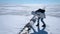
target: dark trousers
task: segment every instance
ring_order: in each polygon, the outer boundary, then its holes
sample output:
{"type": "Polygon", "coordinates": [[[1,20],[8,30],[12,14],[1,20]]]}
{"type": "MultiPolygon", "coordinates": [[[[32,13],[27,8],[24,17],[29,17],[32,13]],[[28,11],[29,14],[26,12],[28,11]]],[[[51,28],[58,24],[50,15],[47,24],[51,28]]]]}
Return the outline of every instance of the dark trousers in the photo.
{"type": "Polygon", "coordinates": [[[43,18],[38,17],[37,25],[39,25],[39,21],[41,18],[41,22],[45,25],[45,21],[44,23],[43,18]]]}

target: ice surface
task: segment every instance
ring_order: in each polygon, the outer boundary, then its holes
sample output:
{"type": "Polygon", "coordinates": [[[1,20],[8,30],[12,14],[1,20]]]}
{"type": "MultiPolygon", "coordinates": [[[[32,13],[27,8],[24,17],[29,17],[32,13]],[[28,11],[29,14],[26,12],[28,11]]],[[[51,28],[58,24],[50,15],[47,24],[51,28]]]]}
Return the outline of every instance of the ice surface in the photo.
{"type": "MultiPolygon", "coordinates": [[[[1,15],[0,18],[0,34],[18,34],[20,31],[25,25],[26,24],[27,24],[32,17],[33,16],[26,16],[14,15],[1,15]]],[[[47,16],[45,20],[44,18],[44,20],[47,25],[46,29],[44,30],[50,34],[60,34],[60,26],[59,28],[60,24],[59,21],[60,23],[60,18],[49,16],[47,16]]],[[[35,25],[34,28],[36,28],[35,25]]]]}

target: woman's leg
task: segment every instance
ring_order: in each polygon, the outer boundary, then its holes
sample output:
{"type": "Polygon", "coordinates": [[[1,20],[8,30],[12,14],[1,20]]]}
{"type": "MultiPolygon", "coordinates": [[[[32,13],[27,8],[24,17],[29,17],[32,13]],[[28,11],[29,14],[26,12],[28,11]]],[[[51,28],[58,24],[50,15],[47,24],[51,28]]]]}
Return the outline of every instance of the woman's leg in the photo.
{"type": "Polygon", "coordinates": [[[39,28],[39,23],[40,17],[38,17],[37,23],[36,27],[37,25],[39,28]]]}
{"type": "Polygon", "coordinates": [[[46,25],[44,21],[43,22],[43,18],[41,18],[41,23],[42,21],[43,25],[42,27],[46,27],[46,25]]]}

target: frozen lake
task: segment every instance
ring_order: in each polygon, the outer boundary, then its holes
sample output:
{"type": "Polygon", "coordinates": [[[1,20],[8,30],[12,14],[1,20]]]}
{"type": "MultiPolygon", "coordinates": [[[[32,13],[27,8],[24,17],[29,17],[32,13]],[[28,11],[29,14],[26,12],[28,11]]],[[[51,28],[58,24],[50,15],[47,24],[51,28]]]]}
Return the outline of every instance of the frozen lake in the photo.
{"type": "MultiPolygon", "coordinates": [[[[24,16],[16,15],[0,15],[0,34],[18,34],[21,29],[22,29],[25,24],[27,24],[32,17],[32,15],[28,16],[24,16]]],[[[60,24],[59,21],[60,23],[60,18],[56,17],[48,16],[47,15],[45,20],[44,18],[44,20],[47,25],[46,29],[44,30],[47,32],[49,33],[47,34],[60,34],[60,26],[59,28],[60,24]]]]}

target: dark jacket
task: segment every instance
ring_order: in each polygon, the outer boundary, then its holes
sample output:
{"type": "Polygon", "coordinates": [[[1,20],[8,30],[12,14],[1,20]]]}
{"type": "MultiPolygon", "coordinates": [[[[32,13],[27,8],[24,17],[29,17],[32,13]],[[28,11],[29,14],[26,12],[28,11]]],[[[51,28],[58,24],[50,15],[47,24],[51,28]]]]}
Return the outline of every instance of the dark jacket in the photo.
{"type": "Polygon", "coordinates": [[[44,13],[46,11],[42,9],[38,9],[35,13],[42,12],[40,13],[44,13]]]}

